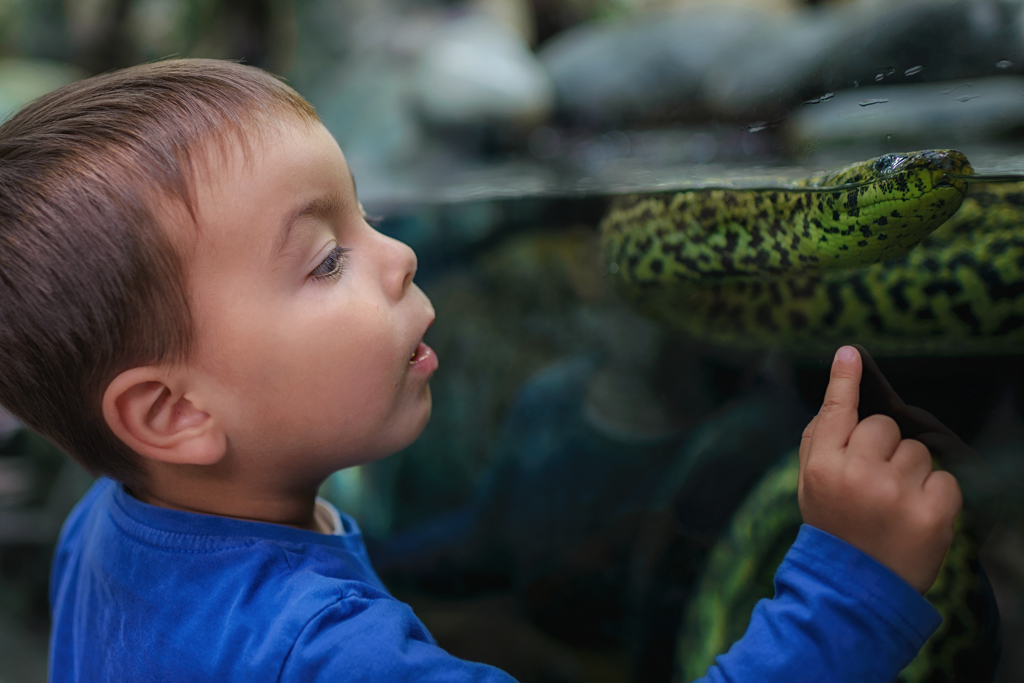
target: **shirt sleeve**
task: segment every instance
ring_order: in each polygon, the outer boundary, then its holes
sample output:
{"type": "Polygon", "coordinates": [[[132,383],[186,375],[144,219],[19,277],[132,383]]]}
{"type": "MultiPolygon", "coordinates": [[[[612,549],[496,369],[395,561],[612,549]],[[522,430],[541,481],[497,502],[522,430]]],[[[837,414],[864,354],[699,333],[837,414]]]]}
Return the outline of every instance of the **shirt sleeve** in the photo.
{"type": "Polygon", "coordinates": [[[746,633],[726,654],[720,656],[699,683],[781,682],[891,683],[941,623],[941,615],[919,593],[888,568],[848,543],[814,527],[805,524],[775,575],[775,599],[760,601],[754,610],[746,633]]]}
{"type": "Polygon", "coordinates": [[[449,683],[516,683],[511,676],[494,667],[458,659],[437,646],[425,628],[408,605],[389,597],[370,597],[363,595],[348,595],[321,610],[302,630],[285,662],[280,679],[281,683],[378,683],[382,682],[449,683]]]}

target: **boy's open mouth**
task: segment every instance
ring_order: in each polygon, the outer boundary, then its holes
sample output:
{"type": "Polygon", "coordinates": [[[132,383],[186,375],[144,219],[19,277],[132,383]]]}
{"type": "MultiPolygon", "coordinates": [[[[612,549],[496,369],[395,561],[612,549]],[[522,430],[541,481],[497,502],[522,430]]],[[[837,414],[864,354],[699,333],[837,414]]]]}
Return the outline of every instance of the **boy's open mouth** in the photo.
{"type": "Polygon", "coordinates": [[[411,355],[408,364],[413,365],[431,354],[431,348],[421,341],[411,355]]]}

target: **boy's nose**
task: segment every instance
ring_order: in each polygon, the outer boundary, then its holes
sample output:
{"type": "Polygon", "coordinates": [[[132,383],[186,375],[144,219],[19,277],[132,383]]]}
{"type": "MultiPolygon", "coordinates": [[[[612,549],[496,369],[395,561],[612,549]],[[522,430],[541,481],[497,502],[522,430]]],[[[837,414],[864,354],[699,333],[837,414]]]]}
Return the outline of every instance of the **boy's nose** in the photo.
{"type": "Polygon", "coordinates": [[[386,242],[385,247],[387,251],[386,280],[386,286],[388,293],[396,299],[402,298],[411,285],[418,266],[418,262],[415,252],[406,244],[393,238],[381,235],[386,242]]]}

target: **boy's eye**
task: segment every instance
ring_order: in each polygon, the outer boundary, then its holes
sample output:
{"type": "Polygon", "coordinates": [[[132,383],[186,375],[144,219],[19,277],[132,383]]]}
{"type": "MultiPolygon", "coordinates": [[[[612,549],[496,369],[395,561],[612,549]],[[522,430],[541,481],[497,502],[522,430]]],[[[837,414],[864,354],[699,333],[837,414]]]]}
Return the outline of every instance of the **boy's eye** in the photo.
{"type": "Polygon", "coordinates": [[[310,276],[315,279],[330,279],[341,275],[343,271],[347,253],[349,249],[336,246],[331,251],[317,267],[311,272],[310,276]]]}

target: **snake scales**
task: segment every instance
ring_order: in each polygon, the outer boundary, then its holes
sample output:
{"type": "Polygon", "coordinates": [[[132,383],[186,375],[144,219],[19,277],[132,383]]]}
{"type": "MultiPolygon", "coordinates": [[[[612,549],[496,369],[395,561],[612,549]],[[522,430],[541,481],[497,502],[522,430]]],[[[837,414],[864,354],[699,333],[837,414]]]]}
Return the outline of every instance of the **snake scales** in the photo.
{"type": "Polygon", "coordinates": [[[855,339],[880,355],[1005,353],[1016,351],[1024,340],[1024,233],[1018,229],[1024,216],[1024,193],[1020,184],[982,186],[967,193],[966,180],[948,175],[973,172],[965,157],[951,150],[881,156],[830,175],[808,178],[789,191],[711,190],[625,196],[614,201],[600,228],[607,265],[620,291],[643,311],[671,327],[716,344],[749,349],[777,345],[799,352],[830,353],[837,345],[855,339]]]}
{"type": "MultiPolygon", "coordinates": [[[[626,196],[614,200],[600,227],[607,269],[622,293],[647,314],[698,339],[743,349],[779,345],[798,352],[831,354],[839,344],[857,340],[877,353],[892,355],[1012,352],[1024,339],[1024,185],[1006,185],[968,191],[964,176],[974,172],[964,155],[953,151],[926,151],[885,156],[775,190],[712,189],[626,196]]],[[[800,515],[796,499],[796,459],[794,454],[767,475],[746,501],[715,548],[684,622],[677,651],[676,681],[695,679],[743,633],[756,600],[773,595],[772,575],[799,529],[800,515]]],[[[998,640],[977,559],[978,535],[960,521],[953,545],[929,597],[944,615],[944,624],[899,677],[905,683],[990,679],[998,640]]]]}

